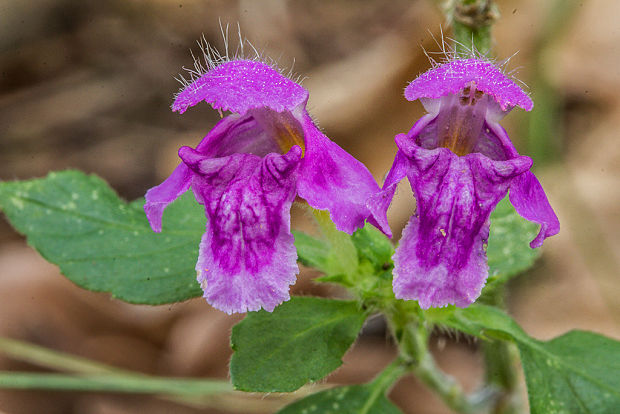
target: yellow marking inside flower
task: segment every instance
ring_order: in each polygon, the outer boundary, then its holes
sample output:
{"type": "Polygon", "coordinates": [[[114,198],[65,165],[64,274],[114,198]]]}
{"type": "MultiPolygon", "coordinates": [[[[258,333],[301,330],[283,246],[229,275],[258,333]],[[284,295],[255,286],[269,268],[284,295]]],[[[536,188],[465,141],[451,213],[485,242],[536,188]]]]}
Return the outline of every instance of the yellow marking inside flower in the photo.
{"type": "Polygon", "coordinates": [[[463,156],[469,154],[473,147],[467,138],[466,134],[463,134],[464,121],[463,117],[457,116],[456,121],[452,124],[449,127],[440,143],[440,146],[450,149],[454,153],[459,156],[463,156]]]}
{"type": "Polygon", "coordinates": [[[288,152],[292,147],[296,145],[300,147],[303,153],[305,149],[303,136],[303,132],[298,127],[287,122],[283,122],[275,124],[276,134],[276,140],[278,145],[283,153],[288,152]]]}
{"type": "Polygon", "coordinates": [[[298,145],[302,150],[302,154],[305,149],[304,132],[301,124],[295,116],[289,112],[278,112],[270,109],[263,108],[252,110],[252,114],[256,120],[265,131],[276,143],[282,153],[287,153],[293,146],[298,145]]]}
{"type": "Polygon", "coordinates": [[[475,82],[471,82],[470,85],[463,89],[449,108],[447,116],[450,121],[442,126],[443,131],[437,131],[441,136],[439,140],[439,146],[444,147],[449,149],[458,156],[463,156],[471,153],[477,142],[479,132],[474,125],[476,123],[475,118],[484,115],[475,107],[479,100],[483,97],[484,93],[476,88],[475,82]]]}

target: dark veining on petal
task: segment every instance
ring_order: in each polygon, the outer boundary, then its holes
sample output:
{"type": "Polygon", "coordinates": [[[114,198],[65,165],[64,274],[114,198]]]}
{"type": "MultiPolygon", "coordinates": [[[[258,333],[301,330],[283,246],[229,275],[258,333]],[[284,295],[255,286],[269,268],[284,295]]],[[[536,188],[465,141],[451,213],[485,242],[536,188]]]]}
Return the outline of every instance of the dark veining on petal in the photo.
{"type": "Polygon", "coordinates": [[[422,307],[441,306],[451,303],[460,306],[465,306],[473,301],[479,294],[487,275],[484,247],[488,237],[489,224],[488,217],[499,200],[505,196],[512,179],[528,169],[532,163],[525,156],[508,161],[494,161],[480,154],[472,154],[460,157],[444,148],[429,150],[420,147],[403,137],[397,140],[400,149],[407,156],[410,166],[407,174],[417,201],[417,211],[404,233],[395,257],[395,292],[399,298],[418,299],[422,307]]]}

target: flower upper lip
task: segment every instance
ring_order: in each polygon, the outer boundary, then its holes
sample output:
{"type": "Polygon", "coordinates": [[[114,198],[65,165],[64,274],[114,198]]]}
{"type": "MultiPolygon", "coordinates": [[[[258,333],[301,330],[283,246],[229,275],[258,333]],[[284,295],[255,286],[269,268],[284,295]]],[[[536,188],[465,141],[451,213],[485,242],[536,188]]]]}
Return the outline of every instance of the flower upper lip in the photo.
{"type": "Polygon", "coordinates": [[[405,98],[410,101],[422,98],[439,98],[451,93],[455,94],[467,87],[469,83],[474,82],[477,89],[493,97],[504,111],[517,106],[529,111],[533,108],[533,101],[516,83],[505,75],[494,63],[483,60],[471,58],[473,59],[457,59],[434,68],[422,74],[410,83],[405,90],[405,98]]]}
{"type": "Polygon", "coordinates": [[[241,59],[228,61],[217,66],[205,73],[183,89],[177,95],[172,106],[172,110],[183,114],[187,109],[203,101],[209,103],[214,109],[242,114],[251,109],[264,108],[269,108],[277,112],[292,111],[300,105],[305,107],[309,95],[307,90],[300,85],[282,75],[268,64],[252,60],[245,60],[241,59]],[[252,77],[247,76],[250,65],[252,69],[252,77]]]}

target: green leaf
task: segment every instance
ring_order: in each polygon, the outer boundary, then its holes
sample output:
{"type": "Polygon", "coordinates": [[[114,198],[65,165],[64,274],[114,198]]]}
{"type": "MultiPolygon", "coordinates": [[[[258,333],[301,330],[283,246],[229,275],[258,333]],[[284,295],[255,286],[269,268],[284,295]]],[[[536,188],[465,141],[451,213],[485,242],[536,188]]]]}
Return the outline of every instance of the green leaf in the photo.
{"type": "Polygon", "coordinates": [[[342,274],[337,274],[333,275],[328,275],[317,277],[313,279],[314,282],[331,283],[339,284],[346,287],[355,287],[354,283],[348,275],[342,274]]]}
{"type": "Polygon", "coordinates": [[[361,262],[365,260],[371,263],[376,273],[381,273],[393,267],[392,256],[394,253],[394,247],[389,239],[379,230],[370,224],[366,224],[363,228],[358,230],[351,236],[361,262]]]}
{"type": "Polygon", "coordinates": [[[351,236],[338,232],[340,236],[348,238],[351,243],[351,248],[355,248],[357,265],[353,268],[346,266],[334,253],[327,241],[319,240],[300,232],[294,232],[299,256],[301,262],[321,270],[327,275],[313,279],[315,282],[334,283],[356,290],[361,296],[377,296],[379,290],[383,291],[386,286],[386,281],[389,285],[389,296],[391,296],[391,271],[393,267],[392,256],[394,252],[394,247],[388,238],[373,226],[368,223],[366,226],[358,230],[351,236]]]}
{"type": "Polygon", "coordinates": [[[329,271],[329,247],[326,242],[315,238],[301,231],[292,230],[295,240],[295,244],[298,255],[298,260],[304,265],[315,268],[324,272],[329,271]]]}
{"type": "Polygon", "coordinates": [[[515,341],[520,352],[528,389],[531,414],[562,413],[616,413],[620,404],[620,342],[597,334],[581,331],[572,331],[550,341],[540,341],[530,337],[507,315],[496,308],[480,305],[473,305],[465,309],[451,308],[431,311],[427,313],[430,319],[479,337],[486,338],[509,339],[515,341]]]}
{"type": "Polygon", "coordinates": [[[369,385],[357,385],[337,388],[317,393],[295,402],[280,410],[277,414],[402,414],[402,412],[385,397],[383,390],[374,388],[369,385]]]}
{"type": "Polygon", "coordinates": [[[231,341],[234,352],[230,365],[231,380],[236,389],[247,391],[272,392],[292,392],[309,381],[318,381],[343,364],[341,358],[354,341],[367,316],[367,312],[360,310],[356,302],[310,297],[293,297],[290,301],[283,303],[271,313],[264,311],[249,313],[243,321],[233,327],[231,341]]]}
{"type": "Polygon", "coordinates": [[[485,339],[506,339],[528,341],[530,338],[509,316],[499,309],[495,307],[485,305],[475,304],[465,308],[457,308],[452,305],[442,308],[431,308],[423,312],[427,319],[437,324],[442,324],[466,333],[475,336],[485,339]]]}
{"type": "Polygon", "coordinates": [[[126,204],[101,178],[76,171],[50,173],[46,178],[30,180],[0,183],[0,206],[12,224],[44,258],[60,267],[61,272],[76,284],[86,289],[111,293],[113,297],[133,303],[158,304],[181,301],[203,294],[195,278],[195,266],[200,239],[204,229],[205,218],[201,208],[190,194],[186,194],[166,209],[163,232],[157,234],[151,230],[143,210],[143,199],[126,204]]]}
{"type": "Polygon", "coordinates": [[[532,414],[555,413],[617,413],[620,406],[620,343],[600,335],[582,331],[573,331],[547,342],[541,342],[539,348],[519,345],[528,387],[531,410],[532,414]]]}
{"type": "Polygon", "coordinates": [[[357,254],[348,234],[336,230],[332,222],[330,221],[331,226],[334,227],[331,231],[331,241],[325,238],[318,239],[303,232],[294,230],[292,232],[295,238],[295,244],[298,255],[298,260],[303,264],[307,266],[312,267],[328,275],[335,274],[342,274],[347,276],[355,272],[357,265],[357,254]],[[333,242],[339,243],[337,247],[330,243],[333,242]]]}
{"type": "Polygon", "coordinates": [[[518,274],[531,267],[540,254],[540,249],[530,249],[529,244],[534,238],[538,231],[538,225],[530,222],[518,215],[507,196],[497,205],[490,218],[491,222],[487,253],[489,269],[489,277],[487,285],[503,283],[518,274]]]}

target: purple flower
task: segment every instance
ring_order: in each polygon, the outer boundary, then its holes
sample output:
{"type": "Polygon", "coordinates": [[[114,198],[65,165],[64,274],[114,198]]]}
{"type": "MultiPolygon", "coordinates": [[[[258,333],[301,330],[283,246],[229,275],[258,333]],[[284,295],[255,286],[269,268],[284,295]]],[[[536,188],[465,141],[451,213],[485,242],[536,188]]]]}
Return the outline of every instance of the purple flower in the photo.
{"type": "Polygon", "coordinates": [[[241,59],[224,61],[199,74],[176,97],[171,109],[181,113],[204,100],[216,110],[234,112],[221,120],[195,148],[183,147],[178,151],[182,162],[164,182],[148,191],[144,208],[152,229],[157,232],[161,231],[163,209],[191,187],[198,202],[204,206],[207,219],[206,230],[202,238],[196,269],[198,279],[204,291],[204,296],[211,305],[227,313],[254,311],[263,308],[271,312],[279,303],[289,299],[289,285],[293,284],[299,271],[296,262],[297,255],[290,229],[290,207],[297,194],[305,199],[312,208],[328,210],[338,230],[351,233],[363,225],[370,213],[365,203],[369,196],[380,190],[367,168],[320,132],[306,110],[308,91],[267,64],[258,61],[241,59]]]}
{"type": "Polygon", "coordinates": [[[461,307],[468,306],[478,298],[489,274],[485,248],[489,233],[489,217],[498,202],[509,192],[510,201],[521,216],[541,225],[540,232],[530,244],[532,248],[541,246],[545,238],[559,233],[559,222],[538,180],[529,170],[533,162],[529,157],[519,155],[498,121],[516,105],[528,111],[534,107],[531,99],[493,63],[477,59],[452,60],[428,71],[410,83],[405,92],[406,100],[420,99],[428,113],[418,120],[407,134],[400,134],[395,137],[398,148],[394,163],[387,177],[381,192],[371,197],[368,204],[382,226],[387,226],[386,213],[399,181],[407,176],[416,199],[417,209],[404,230],[394,257],[394,272],[393,289],[397,298],[417,300],[423,309],[451,304],[461,307]]]}

